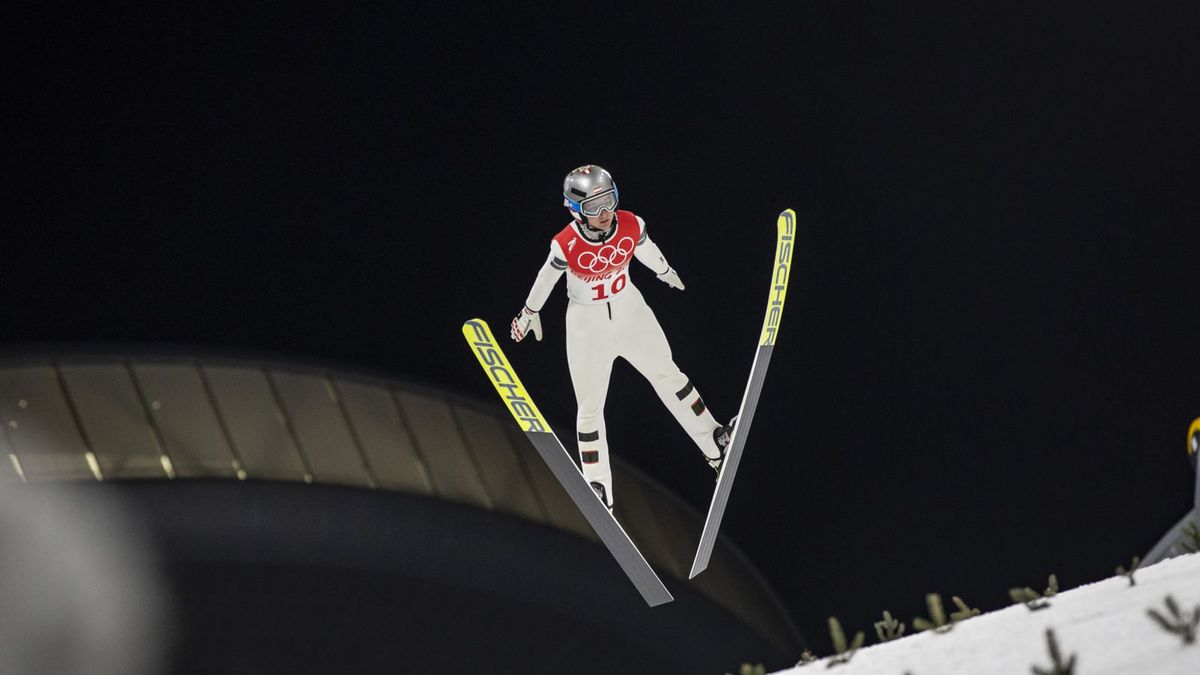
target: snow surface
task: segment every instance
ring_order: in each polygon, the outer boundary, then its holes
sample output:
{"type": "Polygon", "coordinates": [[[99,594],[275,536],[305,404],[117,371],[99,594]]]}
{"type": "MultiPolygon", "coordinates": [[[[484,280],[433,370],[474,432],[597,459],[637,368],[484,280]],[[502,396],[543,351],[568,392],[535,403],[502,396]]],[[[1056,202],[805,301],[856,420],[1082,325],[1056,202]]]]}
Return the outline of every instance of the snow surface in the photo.
{"type": "MultiPolygon", "coordinates": [[[[1050,608],[1033,611],[1019,604],[968,619],[946,634],[914,633],[910,618],[895,617],[907,625],[904,638],[878,645],[874,626],[844,626],[849,640],[859,629],[865,633],[867,645],[858,651],[849,663],[827,668],[829,657],[781,672],[791,675],[814,675],[827,672],[833,675],[1002,675],[1029,674],[1033,665],[1049,670],[1052,664],[1044,631],[1053,627],[1064,661],[1076,654],[1075,675],[1200,675],[1200,640],[1186,647],[1181,638],[1164,630],[1146,614],[1149,607],[1170,618],[1165,602],[1166,595],[1173,595],[1182,613],[1189,615],[1200,602],[1200,553],[1169,559],[1135,572],[1136,585],[1132,587],[1123,575],[1064,591],[1050,599],[1050,608]]],[[[947,615],[957,609],[949,597],[942,597],[947,615]]]]}

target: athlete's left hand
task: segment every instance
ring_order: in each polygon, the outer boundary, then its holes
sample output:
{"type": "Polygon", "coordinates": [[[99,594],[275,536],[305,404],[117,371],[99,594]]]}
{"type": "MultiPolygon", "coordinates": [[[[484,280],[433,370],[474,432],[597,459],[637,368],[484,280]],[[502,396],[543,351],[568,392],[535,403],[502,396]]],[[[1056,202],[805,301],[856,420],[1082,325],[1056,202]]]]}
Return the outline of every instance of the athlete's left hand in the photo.
{"type": "Polygon", "coordinates": [[[667,271],[657,275],[657,278],[667,284],[671,287],[680,290],[684,290],[685,287],[677,273],[670,266],[667,271]]]}

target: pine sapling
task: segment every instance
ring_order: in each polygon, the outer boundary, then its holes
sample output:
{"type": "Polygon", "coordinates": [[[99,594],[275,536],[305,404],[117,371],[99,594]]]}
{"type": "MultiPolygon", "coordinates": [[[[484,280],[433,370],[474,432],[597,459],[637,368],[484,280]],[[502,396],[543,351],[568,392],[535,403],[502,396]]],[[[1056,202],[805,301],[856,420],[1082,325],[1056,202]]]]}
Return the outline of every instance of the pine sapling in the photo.
{"type": "Polygon", "coordinates": [[[935,593],[931,593],[926,596],[927,605],[930,615],[930,619],[919,617],[914,618],[913,623],[914,627],[919,631],[923,632],[928,630],[932,630],[936,633],[945,633],[951,631],[954,624],[948,622],[942,606],[940,595],[935,593]]]}
{"type": "Polygon", "coordinates": [[[1168,595],[1164,601],[1171,615],[1170,620],[1154,609],[1147,610],[1148,615],[1165,630],[1181,637],[1185,644],[1194,644],[1196,640],[1197,628],[1200,623],[1200,605],[1197,605],[1191,615],[1187,616],[1181,612],[1173,596],[1168,595]]]}
{"type": "Polygon", "coordinates": [[[1127,577],[1131,587],[1136,585],[1134,574],[1140,566],[1141,560],[1139,556],[1133,556],[1131,566],[1128,571],[1122,566],[1118,566],[1115,571],[1120,575],[1127,577]]]}
{"type": "Polygon", "coordinates": [[[874,623],[875,628],[880,642],[888,642],[902,637],[906,628],[905,624],[897,621],[886,609],[883,613],[884,621],[874,623]]]}
{"type": "Polygon", "coordinates": [[[980,614],[982,611],[976,608],[970,608],[959,596],[952,596],[952,599],[959,608],[959,611],[951,614],[950,617],[953,622],[957,623],[980,614]]]}
{"type": "Polygon", "coordinates": [[[1062,657],[1053,629],[1047,629],[1046,633],[1047,637],[1048,647],[1053,664],[1050,669],[1045,669],[1035,666],[1031,668],[1034,675],[1073,675],[1076,661],[1076,655],[1072,654],[1067,662],[1063,662],[1062,657]]]}
{"type": "Polygon", "coordinates": [[[857,632],[852,643],[848,645],[845,634],[840,623],[836,617],[829,617],[829,624],[832,640],[837,656],[830,661],[827,668],[831,668],[835,666],[849,662],[858,649],[862,646],[864,639],[864,634],[861,630],[857,632]]]}
{"type": "Polygon", "coordinates": [[[800,660],[796,664],[797,667],[802,667],[820,659],[812,652],[807,649],[802,652],[800,660]]]}

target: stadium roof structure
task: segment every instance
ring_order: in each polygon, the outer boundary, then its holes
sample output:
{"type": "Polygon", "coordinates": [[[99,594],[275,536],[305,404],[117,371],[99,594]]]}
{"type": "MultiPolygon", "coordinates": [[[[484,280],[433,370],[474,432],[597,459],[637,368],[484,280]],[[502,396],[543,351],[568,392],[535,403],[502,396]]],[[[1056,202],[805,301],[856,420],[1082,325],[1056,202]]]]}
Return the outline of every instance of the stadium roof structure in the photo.
{"type": "Polygon", "coordinates": [[[15,483],[70,483],[74,489],[114,490],[151,529],[183,626],[175,663],[219,673],[223,662],[304,672],[319,665],[348,672],[480,668],[488,672],[732,672],[742,661],[790,665],[806,644],[768,584],[737,548],[721,538],[706,573],[688,582],[688,566],[702,526],[702,517],[659,484],[617,460],[613,467],[623,495],[615,514],[676,595],[675,603],[648,609],[504,410],[443,390],[338,368],[223,356],[99,355],[13,356],[0,361],[0,489],[15,483]]]}

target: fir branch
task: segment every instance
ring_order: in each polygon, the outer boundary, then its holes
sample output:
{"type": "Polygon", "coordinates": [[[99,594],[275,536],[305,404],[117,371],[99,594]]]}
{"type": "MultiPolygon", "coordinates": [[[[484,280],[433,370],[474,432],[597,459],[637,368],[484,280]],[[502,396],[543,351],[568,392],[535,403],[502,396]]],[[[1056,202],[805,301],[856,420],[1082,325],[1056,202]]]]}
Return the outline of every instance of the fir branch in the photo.
{"type": "Polygon", "coordinates": [[[952,599],[960,610],[950,615],[952,621],[956,623],[960,622],[980,614],[981,610],[974,608],[970,608],[962,599],[957,596],[952,596],[952,599]]]}
{"type": "Polygon", "coordinates": [[[1180,610],[1173,596],[1168,595],[1164,601],[1172,617],[1168,619],[1154,609],[1146,610],[1149,616],[1166,631],[1180,636],[1185,644],[1194,644],[1196,640],[1197,628],[1200,623],[1200,605],[1197,605],[1190,616],[1185,616],[1180,610]]]}
{"type": "Polygon", "coordinates": [[[945,633],[951,631],[954,624],[947,622],[946,616],[943,609],[940,594],[932,593],[926,596],[927,605],[930,615],[930,619],[926,619],[922,617],[917,617],[913,619],[913,625],[919,631],[923,632],[928,630],[932,630],[937,633],[945,633]]]}
{"type": "Polygon", "coordinates": [[[858,649],[862,646],[864,639],[864,634],[861,630],[857,632],[851,644],[847,644],[846,637],[841,625],[836,617],[829,617],[829,624],[832,640],[837,656],[830,661],[827,668],[829,668],[849,662],[858,649]]]}
{"type": "Polygon", "coordinates": [[[1018,587],[1009,589],[1009,594],[1014,603],[1023,603],[1031,610],[1038,610],[1049,606],[1048,598],[1056,596],[1059,589],[1057,577],[1052,574],[1049,578],[1049,585],[1044,594],[1040,594],[1028,587],[1020,588],[1018,587]]]}
{"type": "Polygon", "coordinates": [[[1015,604],[1019,603],[1023,604],[1029,609],[1033,611],[1043,609],[1049,606],[1049,602],[1038,593],[1029,587],[1023,588],[1010,588],[1009,594],[1015,604]]]}
{"type": "Polygon", "coordinates": [[[1183,534],[1189,538],[1190,542],[1181,539],[1178,543],[1178,546],[1187,553],[1195,553],[1200,552],[1200,529],[1195,522],[1189,522],[1182,530],[1183,534]]]}
{"type": "Polygon", "coordinates": [[[902,637],[906,628],[905,624],[897,621],[886,609],[883,613],[884,620],[874,624],[880,642],[888,642],[902,637]]]}
{"type": "Polygon", "coordinates": [[[1034,666],[1031,669],[1035,675],[1073,675],[1076,661],[1076,655],[1072,654],[1069,660],[1065,664],[1062,660],[1062,656],[1053,629],[1047,629],[1046,633],[1049,651],[1053,664],[1049,670],[1034,666]]]}
{"type": "Polygon", "coordinates": [[[1131,566],[1128,571],[1122,566],[1118,566],[1116,569],[1117,574],[1127,577],[1131,587],[1136,585],[1136,581],[1134,575],[1140,566],[1141,560],[1139,556],[1133,556],[1131,566]]]}

